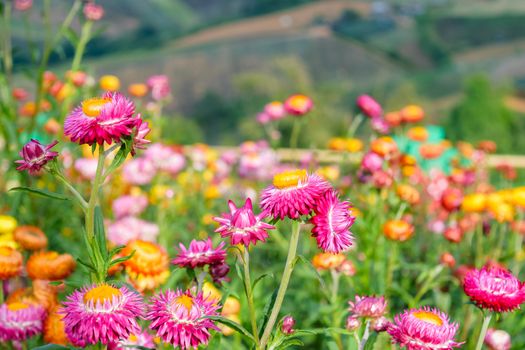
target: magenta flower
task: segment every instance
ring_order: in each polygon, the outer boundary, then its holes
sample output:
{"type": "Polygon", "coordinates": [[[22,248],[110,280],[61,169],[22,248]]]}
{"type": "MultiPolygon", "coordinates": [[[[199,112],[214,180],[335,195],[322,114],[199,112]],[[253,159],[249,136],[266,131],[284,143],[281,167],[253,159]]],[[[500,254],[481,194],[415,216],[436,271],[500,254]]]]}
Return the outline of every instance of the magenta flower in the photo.
{"type": "Polygon", "coordinates": [[[351,206],[349,202],[345,201],[339,201],[337,194],[335,190],[328,191],[318,199],[318,203],[314,209],[315,214],[310,220],[313,225],[312,232],[312,237],[315,237],[319,248],[326,252],[337,253],[348,250],[353,243],[353,238],[352,234],[349,230],[355,221],[355,217],[351,215],[350,210],[351,206]]]}
{"type": "Polygon", "coordinates": [[[193,268],[208,265],[214,265],[224,263],[226,256],[226,252],[223,248],[225,243],[221,242],[216,248],[213,248],[211,237],[206,240],[199,241],[195,240],[191,240],[188,250],[181,242],[179,245],[180,249],[178,254],[175,259],[173,259],[172,263],[181,267],[193,268]]]}
{"type": "Polygon", "coordinates": [[[365,116],[372,118],[377,118],[382,116],[383,112],[381,105],[373,98],[368,95],[360,95],[355,102],[357,106],[365,116]]]}
{"type": "Polygon", "coordinates": [[[266,113],[265,112],[261,112],[257,114],[256,119],[256,120],[258,123],[263,125],[268,123],[271,121],[271,117],[266,113]]]}
{"type": "Polygon", "coordinates": [[[76,108],[69,114],[64,123],[64,134],[70,137],[71,141],[91,145],[97,143],[101,145],[105,142],[109,144],[113,142],[120,142],[122,137],[131,135],[137,123],[138,117],[134,117],[135,108],[134,103],[118,92],[107,92],[103,96],[89,99],[82,102],[82,105],[76,108]]]}
{"type": "Polygon", "coordinates": [[[39,305],[32,305],[24,303],[14,302],[16,303],[4,304],[0,305],[0,342],[15,341],[24,341],[33,336],[42,332],[43,328],[43,321],[45,317],[45,311],[43,307],[39,305]]]}
{"type": "Polygon", "coordinates": [[[280,173],[274,176],[272,185],[263,190],[261,196],[260,207],[271,214],[274,218],[283,220],[286,216],[292,219],[296,219],[303,215],[308,215],[317,205],[318,199],[326,192],[331,189],[331,185],[319,176],[315,174],[309,174],[304,170],[293,170],[280,173]]]}
{"type": "Polygon", "coordinates": [[[296,322],[292,316],[288,315],[284,317],[282,321],[281,330],[283,334],[290,335],[294,333],[296,331],[292,328],[294,327],[296,322]]]}
{"type": "Polygon", "coordinates": [[[215,299],[204,298],[201,292],[194,296],[189,290],[184,292],[180,290],[175,292],[169,289],[165,292],[160,293],[152,298],[150,307],[146,317],[151,322],[150,328],[156,331],[156,336],[160,337],[164,342],[170,343],[175,347],[179,347],[183,350],[191,348],[196,348],[201,344],[207,344],[210,337],[210,330],[220,330],[207,316],[214,316],[218,315],[217,310],[220,307],[215,299]]]}
{"type": "Polygon", "coordinates": [[[159,228],[156,223],[148,222],[132,216],[128,216],[108,224],[107,237],[109,241],[116,245],[125,245],[133,240],[142,240],[151,242],[155,242],[159,232],[159,228]]]}
{"type": "Polygon", "coordinates": [[[152,98],[157,101],[163,100],[169,96],[171,92],[171,90],[168,77],[165,75],[155,75],[150,77],[147,81],[147,85],[149,86],[151,90],[152,98]]]}
{"type": "Polygon", "coordinates": [[[92,2],[89,2],[84,5],[83,11],[84,15],[87,20],[95,21],[99,21],[104,15],[104,11],[103,7],[92,2]]]}
{"type": "Polygon", "coordinates": [[[521,307],[519,306],[525,302],[525,284],[521,282],[511,273],[505,269],[498,267],[488,268],[484,267],[480,270],[474,269],[465,276],[463,285],[464,291],[469,297],[478,307],[496,312],[509,312],[521,307]]]}
{"type": "Polygon", "coordinates": [[[175,176],[183,169],[186,164],[186,160],[184,156],[169,146],[158,143],[154,143],[144,152],[144,156],[153,163],[157,170],[164,171],[171,175],[175,176]]]}
{"type": "Polygon", "coordinates": [[[265,241],[268,236],[267,230],[275,229],[275,227],[264,222],[262,220],[269,215],[263,211],[260,215],[255,215],[253,211],[252,200],[248,198],[243,206],[238,209],[232,200],[227,202],[231,213],[223,213],[221,217],[215,217],[214,220],[222,225],[214,231],[220,233],[222,237],[230,237],[231,245],[244,244],[247,248],[250,243],[255,244],[259,241],[265,242],[265,241]]]}
{"type": "Polygon", "coordinates": [[[371,127],[371,128],[375,131],[380,134],[388,134],[390,131],[390,127],[387,121],[384,119],[380,117],[374,117],[370,119],[371,127]]]}
{"type": "Polygon", "coordinates": [[[100,342],[107,345],[117,342],[121,339],[127,339],[130,335],[139,333],[141,330],[137,322],[137,318],[142,317],[142,311],[145,306],[140,295],[123,286],[119,288],[108,284],[97,284],[74,291],[68,298],[61,312],[64,316],[65,332],[71,339],[75,339],[77,343],[86,344],[96,344],[100,342]]]}
{"type": "Polygon", "coordinates": [[[79,158],[74,161],[74,169],[79,173],[81,177],[88,180],[92,180],[95,178],[98,165],[98,159],[96,158],[79,158]]]}
{"type": "Polygon", "coordinates": [[[369,318],[379,318],[383,316],[386,312],[387,302],[383,296],[379,297],[371,296],[363,296],[363,297],[356,295],[355,301],[348,301],[349,309],[348,309],[352,316],[356,317],[369,318]]]}
{"type": "Polygon", "coordinates": [[[506,331],[502,330],[488,329],[485,337],[484,342],[490,350],[511,350],[511,337],[506,331]]]}
{"type": "Polygon", "coordinates": [[[287,98],[284,104],[284,108],[287,113],[293,115],[297,116],[301,116],[307,114],[313,107],[313,102],[308,96],[300,94],[296,94],[287,98]]]}
{"type": "Polygon", "coordinates": [[[59,141],[53,141],[50,145],[45,145],[41,144],[38,140],[32,139],[27,143],[25,144],[19,154],[23,159],[14,161],[16,162],[14,163],[21,164],[15,169],[21,171],[28,170],[29,174],[34,175],[38,173],[47,163],[51,161],[58,156],[57,152],[50,151],[59,141]]]}
{"type": "Polygon", "coordinates": [[[158,172],[154,164],[151,160],[147,158],[139,157],[140,158],[133,159],[125,163],[122,170],[122,175],[124,180],[130,184],[135,185],[144,185],[150,183],[158,172]]]}
{"type": "Polygon", "coordinates": [[[387,331],[392,336],[392,342],[408,350],[449,350],[461,346],[462,343],[459,343],[454,340],[458,327],[458,323],[450,323],[448,315],[436,309],[425,308],[406,310],[402,313],[395,316],[394,322],[389,325],[387,331]]]}
{"type": "Polygon", "coordinates": [[[147,208],[148,204],[148,200],[147,196],[143,195],[124,195],[119,197],[113,201],[112,206],[113,211],[115,218],[119,219],[124,217],[131,216],[138,216],[147,208]]]}

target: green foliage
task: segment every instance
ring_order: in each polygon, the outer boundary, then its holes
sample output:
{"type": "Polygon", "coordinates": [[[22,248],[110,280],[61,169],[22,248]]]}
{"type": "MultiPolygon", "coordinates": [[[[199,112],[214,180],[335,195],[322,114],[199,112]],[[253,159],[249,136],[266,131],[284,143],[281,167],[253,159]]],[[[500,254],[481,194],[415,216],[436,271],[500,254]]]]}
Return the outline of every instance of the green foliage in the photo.
{"type": "Polygon", "coordinates": [[[419,37],[419,44],[421,48],[431,59],[436,65],[444,65],[450,63],[450,54],[444,43],[438,34],[435,24],[436,18],[430,14],[425,14],[418,17],[416,22],[417,26],[417,33],[419,37]]]}
{"type": "Polygon", "coordinates": [[[515,132],[516,122],[516,116],[504,105],[501,93],[496,89],[492,87],[487,77],[481,75],[471,77],[466,81],[464,89],[464,96],[457,106],[455,107],[450,116],[447,127],[447,135],[453,140],[465,140],[471,142],[477,142],[483,140],[497,140],[498,144],[498,151],[503,153],[516,151],[513,136],[515,132]]]}
{"type": "Polygon", "coordinates": [[[191,144],[201,142],[203,142],[205,138],[201,127],[197,121],[178,115],[162,118],[163,123],[162,128],[162,138],[170,143],[179,144],[191,144]]]}

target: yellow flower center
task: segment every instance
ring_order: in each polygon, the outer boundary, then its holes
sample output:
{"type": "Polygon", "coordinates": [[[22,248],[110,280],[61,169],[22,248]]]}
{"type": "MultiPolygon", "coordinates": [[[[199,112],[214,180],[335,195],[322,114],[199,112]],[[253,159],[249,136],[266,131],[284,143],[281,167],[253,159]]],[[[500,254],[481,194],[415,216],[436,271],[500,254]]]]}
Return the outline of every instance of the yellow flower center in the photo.
{"type": "Polygon", "coordinates": [[[102,98],[94,97],[96,98],[91,98],[86,100],[82,102],[82,110],[84,114],[90,117],[98,117],[102,109],[107,103],[111,101],[111,99],[109,98],[102,98]]]}
{"type": "Polygon", "coordinates": [[[110,300],[115,296],[121,296],[122,294],[120,290],[114,287],[107,285],[103,284],[92,289],[87,292],[84,296],[83,300],[85,305],[86,304],[91,301],[95,304],[97,302],[103,303],[110,300]]]}
{"type": "Polygon", "coordinates": [[[180,296],[176,299],[177,304],[182,305],[186,308],[188,312],[190,312],[193,306],[193,301],[192,297],[185,294],[184,294],[180,296]]]}
{"type": "Polygon", "coordinates": [[[135,334],[131,334],[128,338],[128,341],[134,343],[136,343],[138,339],[136,335],[135,334]]]}
{"type": "Polygon", "coordinates": [[[437,315],[431,312],[423,311],[417,311],[419,312],[414,312],[412,315],[418,319],[428,323],[433,324],[438,326],[442,326],[443,324],[443,320],[437,315]]]}
{"type": "Polygon", "coordinates": [[[309,102],[309,98],[307,96],[303,95],[294,95],[289,102],[292,107],[296,109],[301,109],[305,107],[309,102]]]}
{"type": "Polygon", "coordinates": [[[20,302],[12,302],[7,305],[8,309],[12,311],[16,311],[28,308],[29,306],[30,305],[20,302]]]}
{"type": "Polygon", "coordinates": [[[276,188],[283,189],[293,187],[298,185],[300,181],[305,181],[307,177],[307,173],[306,170],[292,170],[290,171],[286,171],[278,174],[274,176],[273,180],[273,184],[276,188]]]}

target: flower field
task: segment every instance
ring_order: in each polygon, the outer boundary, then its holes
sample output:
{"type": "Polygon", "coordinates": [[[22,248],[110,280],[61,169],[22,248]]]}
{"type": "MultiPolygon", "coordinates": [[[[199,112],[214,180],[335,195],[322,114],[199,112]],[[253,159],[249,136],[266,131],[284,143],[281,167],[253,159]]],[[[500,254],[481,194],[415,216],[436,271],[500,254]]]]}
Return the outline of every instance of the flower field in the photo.
{"type": "Polygon", "coordinates": [[[163,138],[162,129],[171,122],[164,109],[174,98],[169,77],[163,72],[127,86],[115,75],[90,73],[82,57],[98,21],[104,19],[104,8],[96,2],[73,1],[67,15],[42,47],[32,85],[21,87],[14,75],[10,35],[11,13],[31,10],[32,0],[4,1],[2,6],[2,68],[0,80],[0,348],[11,349],[280,349],[378,350],[525,349],[525,318],[520,308],[525,302],[525,216],[525,187],[519,171],[510,164],[489,162],[498,147],[498,139],[473,143],[448,141],[442,127],[428,121],[426,110],[410,101],[400,110],[386,110],[378,99],[364,92],[357,99],[341,133],[326,140],[324,149],[300,148],[299,138],[323,105],[309,95],[291,91],[279,101],[266,101],[254,118],[267,137],[245,141],[235,147],[203,144],[172,144],[163,138]],[[51,70],[47,62],[57,43],[64,38],[71,40],[75,55],[64,72],[51,70]],[[291,125],[290,132],[283,132],[283,125],[291,125]]]}

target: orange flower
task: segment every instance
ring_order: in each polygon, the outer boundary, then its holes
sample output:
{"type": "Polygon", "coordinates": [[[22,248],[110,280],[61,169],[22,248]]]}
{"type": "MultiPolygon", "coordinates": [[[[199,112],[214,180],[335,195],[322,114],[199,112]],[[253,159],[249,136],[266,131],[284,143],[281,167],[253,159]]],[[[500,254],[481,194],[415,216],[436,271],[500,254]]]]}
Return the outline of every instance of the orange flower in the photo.
{"type": "Polygon", "coordinates": [[[343,151],[345,148],[346,147],[346,143],[345,139],[341,138],[332,138],[329,140],[328,147],[330,150],[343,151]]]}
{"type": "Polygon", "coordinates": [[[28,260],[26,265],[27,273],[31,279],[38,279],[54,281],[65,279],[76,269],[76,263],[73,257],[68,254],[62,254],[52,251],[47,252],[37,252],[32,254],[28,260]]]}
{"type": "Polygon", "coordinates": [[[392,127],[394,127],[400,125],[402,122],[402,116],[400,112],[398,111],[394,111],[392,112],[386,113],[384,117],[385,121],[392,127]]]}
{"type": "Polygon", "coordinates": [[[14,238],[17,243],[25,250],[39,250],[43,249],[47,247],[48,241],[46,236],[42,230],[35,226],[19,226],[14,233],[14,238]]]}
{"type": "Polygon", "coordinates": [[[434,159],[439,157],[443,153],[444,149],[442,144],[423,144],[422,146],[421,144],[419,151],[421,155],[424,159],[434,159]]]}
{"type": "Polygon", "coordinates": [[[43,306],[46,310],[52,309],[57,303],[57,290],[55,286],[50,285],[48,281],[39,280],[35,280],[32,287],[20,288],[11,293],[7,299],[6,303],[13,303],[18,302],[28,304],[32,304],[39,305],[43,306]]]}
{"type": "Polygon", "coordinates": [[[135,97],[141,97],[145,96],[148,92],[148,86],[145,84],[139,83],[135,83],[137,84],[132,84],[128,86],[128,90],[129,94],[135,97]]]}
{"type": "Polygon", "coordinates": [[[513,221],[515,212],[513,206],[505,202],[494,202],[492,203],[488,203],[487,208],[489,213],[491,213],[495,220],[500,223],[513,221]]]}
{"type": "Polygon", "coordinates": [[[402,242],[407,240],[413,235],[414,231],[414,227],[409,223],[403,220],[389,220],[384,224],[383,229],[384,234],[388,239],[402,242]]]}
{"type": "Polygon", "coordinates": [[[122,251],[123,256],[129,255],[134,251],[134,255],[128,260],[123,263],[127,274],[132,284],[141,292],[153,290],[165,282],[169,274],[169,260],[166,251],[160,246],[154,243],[140,240],[133,240],[122,251]]]}
{"type": "Polygon", "coordinates": [[[383,157],[390,156],[397,151],[397,145],[393,138],[387,136],[383,136],[376,139],[371,142],[371,150],[375,153],[383,157]]]}
{"type": "Polygon", "coordinates": [[[412,205],[419,203],[420,199],[420,195],[416,188],[412,186],[405,184],[401,184],[396,187],[396,192],[400,199],[401,199],[412,205]]]}
{"type": "Polygon", "coordinates": [[[69,340],[65,332],[64,327],[63,315],[59,314],[59,306],[55,306],[52,310],[50,310],[47,317],[44,322],[43,339],[45,343],[50,343],[65,346],[69,344],[69,340]]]}
{"type": "Polygon", "coordinates": [[[455,266],[456,262],[456,261],[453,255],[447,252],[446,252],[442,254],[440,258],[440,263],[450,268],[452,268],[455,266]]]}
{"type": "Polygon", "coordinates": [[[10,247],[4,246],[0,246],[0,280],[4,280],[12,278],[20,275],[22,269],[22,265],[23,259],[22,254],[18,251],[10,247]]]}
{"type": "Polygon", "coordinates": [[[495,153],[497,148],[497,146],[495,142],[490,140],[483,140],[478,143],[477,148],[487,153],[495,153]]]}
{"type": "Polygon", "coordinates": [[[461,207],[463,211],[468,212],[481,212],[485,210],[486,204],[486,195],[482,193],[473,193],[466,195],[463,199],[462,205],[461,207]]]}
{"type": "Polygon", "coordinates": [[[424,118],[425,114],[423,109],[420,106],[416,105],[408,105],[402,109],[400,113],[401,113],[402,121],[406,123],[415,123],[420,121],[424,118]]]}
{"type": "Polygon", "coordinates": [[[44,129],[48,134],[55,135],[61,130],[61,125],[56,119],[52,118],[50,118],[44,125],[44,129]]]}
{"type": "Polygon", "coordinates": [[[403,154],[401,157],[401,164],[405,166],[412,166],[416,165],[417,161],[415,157],[407,154],[403,154]]]}
{"type": "Polygon", "coordinates": [[[335,269],[339,267],[346,259],[345,255],[341,253],[337,254],[327,253],[318,253],[313,257],[312,262],[313,265],[316,269],[321,270],[335,269]]]}
{"type": "Polygon", "coordinates": [[[462,242],[461,241],[463,237],[463,233],[459,226],[451,226],[446,229],[443,234],[445,239],[446,239],[451,242],[456,243],[462,242]]]}
{"type": "Polygon", "coordinates": [[[417,126],[409,129],[407,133],[408,138],[414,141],[423,142],[424,142],[428,139],[429,135],[429,134],[426,128],[422,126],[417,126]]]}

